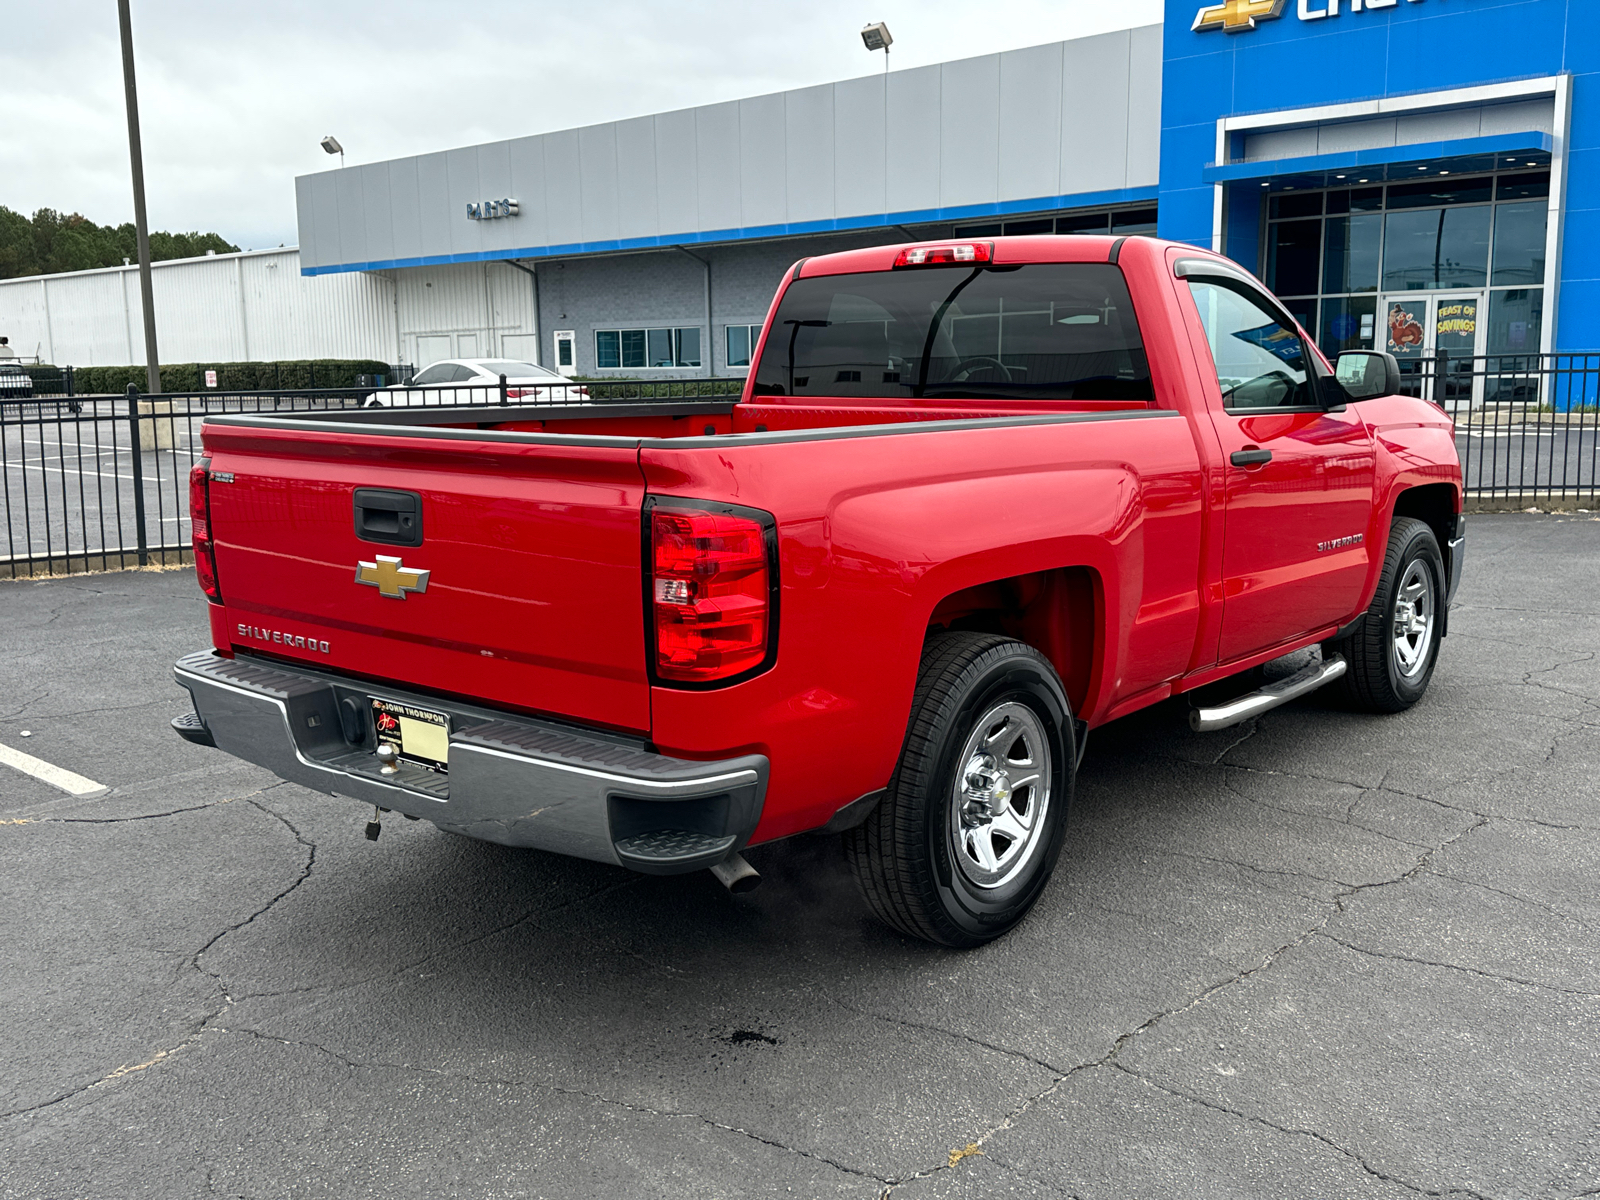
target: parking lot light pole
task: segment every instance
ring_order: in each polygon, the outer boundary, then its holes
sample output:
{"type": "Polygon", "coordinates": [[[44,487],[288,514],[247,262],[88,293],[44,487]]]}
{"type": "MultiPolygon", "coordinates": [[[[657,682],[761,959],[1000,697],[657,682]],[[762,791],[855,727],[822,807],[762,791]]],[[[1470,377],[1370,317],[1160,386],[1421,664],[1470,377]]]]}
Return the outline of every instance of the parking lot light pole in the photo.
{"type": "Polygon", "coordinates": [[[147,364],[147,391],[154,394],[161,391],[153,297],[149,240],[142,163],[142,155],[132,42],[129,0],[118,0],[118,9],[130,150],[141,301],[147,364]]]}
{"type": "Polygon", "coordinates": [[[865,46],[869,51],[874,52],[880,49],[885,52],[885,75],[889,69],[889,54],[893,39],[886,24],[882,21],[867,25],[860,33],[865,46]]]}

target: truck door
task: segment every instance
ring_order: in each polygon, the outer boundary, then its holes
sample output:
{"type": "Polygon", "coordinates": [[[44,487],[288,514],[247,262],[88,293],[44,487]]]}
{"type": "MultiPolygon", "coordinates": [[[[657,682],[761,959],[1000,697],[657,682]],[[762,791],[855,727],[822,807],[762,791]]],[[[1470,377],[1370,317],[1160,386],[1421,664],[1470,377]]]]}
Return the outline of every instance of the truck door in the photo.
{"type": "Polygon", "coordinates": [[[1319,364],[1297,325],[1252,281],[1211,260],[1189,259],[1176,264],[1198,311],[1218,389],[1210,398],[1211,417],[1221,445],[1224,485],[1223,614],[1218,662],[1230,662],[1352,617],[1360,603],[1371,554],[1384,550],[1364,544],[1373,500],[1375,454],[1371,434],[1355,408],[1330,412],[1318,387],[1319,364]]]}

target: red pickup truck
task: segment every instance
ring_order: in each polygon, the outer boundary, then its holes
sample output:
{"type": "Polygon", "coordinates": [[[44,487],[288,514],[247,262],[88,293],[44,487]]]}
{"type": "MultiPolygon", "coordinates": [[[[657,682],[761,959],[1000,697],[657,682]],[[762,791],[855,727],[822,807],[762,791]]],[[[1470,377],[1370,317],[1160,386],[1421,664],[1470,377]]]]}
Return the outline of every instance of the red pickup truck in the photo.
{"type": "Polygon", "coordinates": [[[191,485],[195,562],[210,605],[212,647],[175,665],[196,709],[173,723],[181,735],[265,766],[285,778],[470,836],[667,874],[709,868],[736,891],[756,881],[742,848],[809,831],[840,832],[869,907],[898,930],[950,946],[978,945],[1012,928],[1040,895],[1057,858],[1088,729],[1320,642],[1321,659],[1296,675],[1190,716],[1196,729],[1224,728],[1327,683],[1368,712],[1402,711],[1426,691],[1462,568],[1461,476],[1448,415],[1401,390],[1392,357],[1348,352],[1332,367],[1263,285],[1224,257],[1155,239],[1080,236],[874,247],[800,261],[782,278],[741,400],[618,406],[426,408],[208,417],[191,485]]]}

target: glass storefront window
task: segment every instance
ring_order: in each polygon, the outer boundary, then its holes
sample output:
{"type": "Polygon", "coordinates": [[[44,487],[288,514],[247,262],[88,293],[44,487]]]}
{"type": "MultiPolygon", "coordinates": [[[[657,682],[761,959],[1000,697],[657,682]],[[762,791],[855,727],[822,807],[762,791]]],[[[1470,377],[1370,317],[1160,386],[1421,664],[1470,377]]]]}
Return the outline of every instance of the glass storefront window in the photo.
{"type": "Polygon", "coordinates": [[[601,369],[638,369],[645,368],[696,367],[700,365],[700,331],[698,327],[679,328],[595,330],[596,366],[601,369]]]}
{"type": "Polygon", "coordinates": [[[1406,208],[1429,208],[1441,205],[1455,205],[1487,202],[1493,198],[1492,179],[1485,177],[1470,179],[1449,179],[1441,178],[1409,184],[1391,185],[1388,189],[1388,208],[1392,210],[1406,208]]]}
{"type": "Polygon", "coordinates": [[[1268,284],[1278,296],[1315,295],[1319,290],[1319,262],[1321,255],[1322,220],[1314,219],[1281,222],[1273,225],[1268,248],[1268,284]]]}
{"type": "Polygon", "coordinates": [[[1084,214],[1056,218],[1056,234],[1103,234],[1109,231],[1109,214],[1105,213],[1084,214]]]}
{"type": "Polygon", "coordinates": [[[1322,302],[1322,323],[1317,343],[1330,358],[1348,350],[1373,349],[1375,340],[1377,301],[1375,296],[1330,297],[1322,302]]]}
{"type": "Polygon", "coordinates": [[[1502,204],[1496,209],[1492,284],[1500,285],[1540,285],[1545,277],[1545,249],[1548,206],[1543,200],[1528,203],[1502,204]]]}
{"type": "MultiPolygon", "coordinates": [[[[1542,286],[1545,278],[1550,171],[1536,169],[1462,178],[1440,170],[1382,186],[1359,180],[1321,192],[1290,189],[1260,201],[1266,209],[1261,259],[1263,277],[1330,356],[1356,348],[1385,348],[1392,309],[1401,313],[1400,328],[1415,338],[1403,342],[1404,354],[1416,357],[1433,348],[1441,330],[1423,329],[1436,311],[1429,293],[1480,293],[1471,319],[1461,313],[1439,319],[1469,322],[1474,341],[1482,330],[1482,353],[1513,358],[1537,352],[1542,331],[1542,286]]],[[[1439,345],[1452,356],[1468,348],[1443,341],[1439,345]]],[[[1451,303],[1474,303],[1469,295],[1446,296],[1451,303]]]]}
{"type": "Polygon", "coordinates": [[[1379,278],[1379,258],[1383,219],[1380,214],[1366,213],[1352,216],[1330,218],[1327,222],[1323,291],[1331,293],[1367,292],[1377,290],[1379,278]]]}
{"type": "Polygon", "coordinates": [[[1141,233],[1155,234],[1157,227],[1157,210],[1153,208],[1116,211],[1112,213],[1112,230],[1114,234],[1127,235],[1141,233]]]}
{"type": "Polygon", "coordinates": [[[1498,184],[1497,198],[1502,201],[1521,199],[1548,198],[1550,186],[1550,172],[1502,177],[1498,184]]]}
{"type": "Polygon", "coordinates": [[[1491,208],[1483,206],[1457,209],[1427,209],[1387,213],[1386,217],[1383,282],[1384,288],[1392,291],[1484,287],[1487,280],[1491,208]]]}
{"type": "Polygon", "coordinates": [[[1323,192],[1299,193],[1285,192],[1272,195],[1270,202],[1270,215],[1272,219],[1320,216],[1323,212],[1323,192]]]}
{"type": "Polygon", "coordinates": [[[1491,292],[1487,352],[1491,355],[1539,354],[1542,335],[1543,288],[1533,288],[1491,292]]]}

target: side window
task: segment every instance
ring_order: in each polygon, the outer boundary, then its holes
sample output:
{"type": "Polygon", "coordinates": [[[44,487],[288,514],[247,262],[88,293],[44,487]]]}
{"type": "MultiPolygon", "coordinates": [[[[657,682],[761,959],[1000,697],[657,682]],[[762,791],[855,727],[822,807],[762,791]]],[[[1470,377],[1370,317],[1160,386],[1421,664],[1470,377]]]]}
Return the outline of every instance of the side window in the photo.
{"type": "Polygon", "coordinates": [[[437,364],[426,368],[415,376],[411,382],[415,386],[437,385],[448,382],[452,375],[453,369],[450,364],[437,364]]]}
{"type": "Polygon", "coordinates": [[[478,378],[478,373],[474,368],[464,365],[456,365],[453,371],[450,382],[465,382],[472,381],[478,378]]]}
{"type": "Polygon", "coordinates": [[[1205,329],[1225,407],[1231,410],[1316,407],[1315,381],[1303,341],[1295,328],[1285,324],[1246,284],[1210,278],[1190,278],[1188,282],[1205,329]]]}

